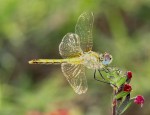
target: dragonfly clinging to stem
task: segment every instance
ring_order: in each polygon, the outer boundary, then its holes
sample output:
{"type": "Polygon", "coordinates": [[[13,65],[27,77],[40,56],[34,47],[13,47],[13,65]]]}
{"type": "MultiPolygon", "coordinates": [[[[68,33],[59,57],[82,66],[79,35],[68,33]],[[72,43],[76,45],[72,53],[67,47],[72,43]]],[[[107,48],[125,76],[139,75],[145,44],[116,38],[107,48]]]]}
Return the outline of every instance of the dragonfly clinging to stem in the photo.
{"type": "Polygon", "coordinates": [[[94,69],[96,73],[96,70],[100,70],[104,68],[112,62],[112,56],[108,53],[100,54],[93,51],[92,50],[93,43],[92,36],[92,31],[94,19],[93,14],[92,12],[83,12],[79,17],[77,23],[75,27],[75,33],[67,33],[63,38],[59,46],[59,52],[63,59],[34,59],[29,61],[29,64],[61,64],[61,68],[64,75],[71,86],[77,94],[82,94],[86,92],[88,88],[85,72],[85,67],[87,67],[89,69],[94,69]]]}

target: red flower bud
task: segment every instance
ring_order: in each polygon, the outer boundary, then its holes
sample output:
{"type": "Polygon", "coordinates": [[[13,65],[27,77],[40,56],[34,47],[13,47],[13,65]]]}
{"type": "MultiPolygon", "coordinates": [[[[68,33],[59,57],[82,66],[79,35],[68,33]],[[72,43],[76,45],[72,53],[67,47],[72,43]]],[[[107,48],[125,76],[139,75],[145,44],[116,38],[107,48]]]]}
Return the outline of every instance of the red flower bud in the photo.
{"type": "Polygon", "coordinates": [[[132,89],[131,85],[127,84],[124,84],[124,89],[122,89],[126,92],[130,92],[132,89]]]}
{"type": "Polygon", "coordinates": [[[127,71],[127,78],[130,79],[132,78],[132,72],[131,71],[127,71]]]}
{"type": "Polygon", "coordinates": [[[139,95],[135,97],[134,102],[134,103],[142,105],[140,106],[142,107],[144,103],[144,97],[140,95],[139,95]]]}

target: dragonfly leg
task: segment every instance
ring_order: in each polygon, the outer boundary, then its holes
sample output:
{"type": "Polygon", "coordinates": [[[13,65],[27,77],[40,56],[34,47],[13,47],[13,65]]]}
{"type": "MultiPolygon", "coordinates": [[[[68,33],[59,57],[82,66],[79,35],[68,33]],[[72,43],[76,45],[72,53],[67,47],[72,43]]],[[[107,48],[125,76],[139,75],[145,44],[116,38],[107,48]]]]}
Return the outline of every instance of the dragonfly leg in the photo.
{"type": "Polygon", "coordinates": [[[106,73],[109,73],[110,71],[107,67],[103,67],[105,68],[100,69],[106,73]]]}
{"type": "Polygon", "coordinates": [[[109,67],[108,69],[106,65],[102,70],[106,72],[107,73],[111,72],[112,71],[121,72],[121,70],[120,69],[115,67],[116,66],[109,66],[109,67]]]}
{"type": "Polygon", "coordinates": [[[97,82],[98,81],[111,85],[111,83],[100,80],[96,78],[96,69],[94,72],[94,78],[97,82]]]}
{"type": "Polygon", "coordinates": [[[119,68],[115,68],[115,66],[112,66],[111,69],[106,67],[101,70],[104,71],[107,73],[113,72],[113,71],[117,73],[118,75],[119,73],[120,75],[121,71],[119,68]]]}
{"type": "MultiPolygon", "coordinates": [[[[112,87],[116,87],[118,90],[118,87],[116,85],[109,82],[108,82],[101,80],[97,79],[96,76],[96,69],[94,72],[94,78],[97,82],[98,81],[114,86],[112,87]]],[[[100,71],[101,70],[98,70],[100,75],[101,75],[101,76],[105,81],[105,79],[100,71]]]]}
{"type": "Polygon", "coordinates": [[[105,79],[102,74],[100,70],[101,69],[98,69],[99,73],[103,80],[105,80],[105,79]]]}

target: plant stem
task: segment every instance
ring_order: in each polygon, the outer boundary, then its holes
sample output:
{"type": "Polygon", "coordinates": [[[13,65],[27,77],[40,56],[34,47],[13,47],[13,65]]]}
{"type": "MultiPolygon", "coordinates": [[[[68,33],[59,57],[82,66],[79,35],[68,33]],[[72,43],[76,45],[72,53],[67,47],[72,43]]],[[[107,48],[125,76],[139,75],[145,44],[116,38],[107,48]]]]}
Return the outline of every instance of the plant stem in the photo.
{"type": "Polygon", "coordinates": [[[116,109],[117,101],[115,97],[116,93],[116,88],[113,88],[113,94],[114,98],[113,96],[112,107],[112,115],[118,115],[116,113],[116,109]]]}

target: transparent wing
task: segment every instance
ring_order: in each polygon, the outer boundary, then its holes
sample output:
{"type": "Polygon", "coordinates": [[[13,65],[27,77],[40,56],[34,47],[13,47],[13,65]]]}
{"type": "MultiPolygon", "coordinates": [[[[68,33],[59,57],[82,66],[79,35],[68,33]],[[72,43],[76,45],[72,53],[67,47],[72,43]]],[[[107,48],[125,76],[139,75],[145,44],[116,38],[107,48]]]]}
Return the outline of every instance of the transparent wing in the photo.
{"type": "Polygon", "coordinates": [[[84,66],[80,64],[81,65],[76,65],[64,63],[61,65],[62,71],[63,73],[66,78],[70,84],[72,88],[73,88],[76,93],[81,94],[86,92],[88,88],[87,83],[86,77],[85,74],[85,70],[84,66]]]}
{"type": "Polygon", "coordinates": [[[78,36],[79,34],[80,41],[81,49],[85,52],[92,50],[93,43],[92,36],[92,31],[94,19],[93,14],[92,12],[86,12],[82,14],[81,14],[78,19],[75,29],[75,32],[78,36]]]}
{"type": "Polygon", "coordinates": [[[82,51],[80,47],[80,40],[78,35],[73,33],[67,33],[63,38],[59,46],[59,51],[60,55],[64,58],[71,57],[77,57],[78,56],[79,57],[82,53],[82,51]]]}

